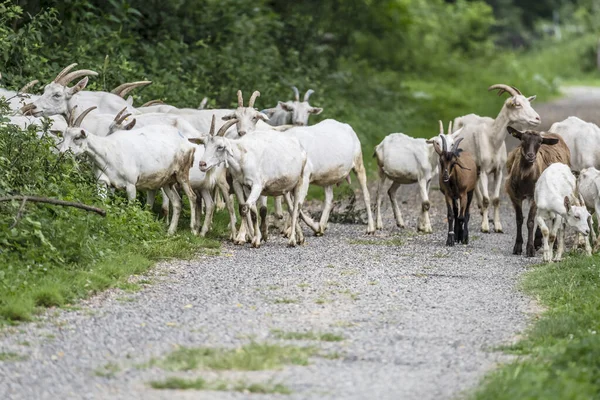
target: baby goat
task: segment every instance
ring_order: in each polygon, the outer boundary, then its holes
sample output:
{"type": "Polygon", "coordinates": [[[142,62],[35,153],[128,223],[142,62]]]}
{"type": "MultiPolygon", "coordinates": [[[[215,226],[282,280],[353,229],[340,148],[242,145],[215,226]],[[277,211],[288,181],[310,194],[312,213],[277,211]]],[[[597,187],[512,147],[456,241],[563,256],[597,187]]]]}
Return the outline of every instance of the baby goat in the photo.
{"type": "Polygon", "coordinates": [[[564,231],[567,224],[586,237],[585,245],[587,254],[591,256],[591,247],[587,238],[590,232],[588,224],[591,220],[591,216],[585,206],[583,200],[577,192],[576,178],[571,171],[569,166],[561,163],[554,163],[547,167],[540,176],[535,186],[536,224],[540,227],[543,237],[543,261],[548,262],[552,261],[552,252],[554,241],[558,237],[558,247],[556,255],[553,261],[560,261],[564,248],[564,231]]]}
{"type": "Polygon", "coordinates": [[[447,140],[444,134],[440,134],[442,146],[436,140],[429,140],[428,143],[432,143],[439,156],[440,170],[439,181],[440,189],[445,197],[447,208],[448,227],[447,246],[453,246],[455,242],[460,242],[464,244],[468,244],[468,224],[470,217],[470,206],[478,177],[477,167],[473,157],[470,153],[464,151],[458,147],[463,138],[457,139],[448,151],[447,140]]]}
{"type": "Polygon", "coordinates": [[[508,177],[506,183],[506,190],[512,202],[516,213],[517,235],[512,254],[518,255],[522,254],[523,239],[522,234],[523,215],[522,206],[523,200],[530,199],[530,208],[527,221],[528,233],[528,239],[526,249],[526,253],[529,258],[535,256],[535,249],[533,241],[534,229],[534,217],[536,213],[536,205],[534,199],[534,193],[536,182],[544,170],[553,163],[562,163],[570,166],[570,151],[563,139],[557,134],[529,130],[521,132],[509,126],[506,128],[510,134],[521,141],[521,145],[512,150],[508,156],[507,163],[508,177]]]}

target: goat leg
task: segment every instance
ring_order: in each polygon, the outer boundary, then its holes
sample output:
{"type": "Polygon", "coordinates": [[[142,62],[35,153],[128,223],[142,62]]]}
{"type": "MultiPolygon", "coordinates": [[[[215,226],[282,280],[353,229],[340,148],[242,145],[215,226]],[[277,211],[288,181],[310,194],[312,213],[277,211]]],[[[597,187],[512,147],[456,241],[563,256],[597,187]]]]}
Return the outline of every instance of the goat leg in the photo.
{"type": "Polygon", "coordinates": [[[535,201],[531,201],[530,209],[528,215],[527,223],[528,233],[528,238],[526,248],[526,257],[534,257],[536,252],[534,244],[534,234],[535,230],[534,228],[535,222],[534,220],[537,208],[535,201]]]}
{"type": "Polygon", "coordinates": [[[453,208],[451,203],[452,199],[447,196],[446,197],[447,212],[448,226],[448,234],[446,244],[448,246],[454,246],[454,215],[453,208]]]}
{"type": "Polygon", "coordinates": [[[512,199],[513,205],[515,212],[516,220],[517,234],[513,251],[513,255],[521,255],[522,253],[523,240],[522,231],[523,219],[522,200],[512,199]]]}

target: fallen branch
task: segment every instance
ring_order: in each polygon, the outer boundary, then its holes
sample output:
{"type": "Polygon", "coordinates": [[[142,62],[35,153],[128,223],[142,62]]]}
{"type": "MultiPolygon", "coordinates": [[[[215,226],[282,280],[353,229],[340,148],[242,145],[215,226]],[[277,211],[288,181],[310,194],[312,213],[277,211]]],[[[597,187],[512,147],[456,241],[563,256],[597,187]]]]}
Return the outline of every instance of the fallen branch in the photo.
{"type": "Polygon", "coordinates": [[[106,211],[102,209],[95,207],[86,205],[81,203],[65,201],[57,199],[43,197],[31,196],[24,196],[16,195],[14,196],[0,197],[0,202],[5,202],[15,200],[23,200],[22,206],[28,201],[32,202],[43,203],[78,208],[87,211],[94,212],[104,217],[106,216],[106,211]]]}

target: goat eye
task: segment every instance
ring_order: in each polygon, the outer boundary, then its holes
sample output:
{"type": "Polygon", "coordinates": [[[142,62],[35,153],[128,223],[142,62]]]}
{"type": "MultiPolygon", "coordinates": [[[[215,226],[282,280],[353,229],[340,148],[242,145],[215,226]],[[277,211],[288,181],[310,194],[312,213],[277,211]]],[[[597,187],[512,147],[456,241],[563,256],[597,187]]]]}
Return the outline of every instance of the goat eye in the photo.
{"type": "Polygon", "coordinates": [[[217,151],[223,151],[224,149],[224,147],[222,146],[218,146],[217,149],[217,151]]]}
{"type": "Polygon", "coordinates": [[[59,98],[61,97],[59,93],[55,94],[54,93],[53,97],[58,99],[59,98]]]}

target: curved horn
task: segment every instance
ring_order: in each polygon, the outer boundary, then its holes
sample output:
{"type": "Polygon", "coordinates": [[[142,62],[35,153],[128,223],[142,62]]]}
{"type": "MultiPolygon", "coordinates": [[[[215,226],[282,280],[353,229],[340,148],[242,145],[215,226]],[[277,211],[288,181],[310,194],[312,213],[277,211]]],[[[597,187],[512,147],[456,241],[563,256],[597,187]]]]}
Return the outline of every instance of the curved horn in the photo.
{"type": "Polygon", "coordinates": [[[30,112],[37,107],[32,103],[28,103],[30,104],[25,104],[25,105],[21,107],[20,111],[22,115],[30,115],[30,112]]]}
{"type": "Polygon", "coordinates": [[[458,138],[454,143],[451,150],[452,153],[456,153],[457,150],[460,143],[464,138],[458,138]]]}
{"type": "Polygon", "coordinates": [[[94,107],[90,107],[80,114],[74,122],[74,127],[80,127],[83,120],[90,112],[97,108],[96,106],[92,106],[94,107]]]}
{"type": "Polygon", "coordinates": [[[512,87],[504,84],[496,84],[491,86],[487,89],[489,90],[487,91],[498,90],[498,96],[500,96],[504,93],[507,92],[511,94],[511,96],[516,96],[520,94],[520,91],[519,91],[512,87]]]}
{"type": "Polygon", "coordinates": [[[97,72],[90,70],[80,70],[72,72],[71,72],[65,75],[57,81],[55,82],[61,84],[66,87],[70,82],[80,77],[85,76],[91,75],[92,76],[97,76],[98,74],[97,72]]]}
{"type": "Polygon", "coordinates": [[[215,128],[216,120],[215,114],[213,114],[212,117],[211,124],[209,132],[209,135],[214,136],[215,132],[215,128]]]}
{"type": "Polygon", "coordinates": [[[291,87],[294,92],[295,96],[295,100],[298,101],[299,101],[299,92],[297,87],[293,86],[291,87]]]}
{"type": "Polygon", "coordinates": [[[238,120],[234,118],[226,122],[219,130],[216,135],[217,136],[223,136],[230,127],[238,122],[238,120]]]}
{"type": "Polygon", "coordinates": [[[119,111],[117,115],[115,116],[114,121],[116,122],[120,119],[123,114],[127,109],[127,107],[124,107],[123,109],[119,111]]]}
{"type": "Polygon", "coordinates": [[[146,86],[152,83],[152,81],[138,81],[134,82],[127,83],[120,85],[111,91],[111,93],[115,94],[123,98],[132,90],[138,87],[141,87],[146,86]]]}
{"type": "Polygon", "coordinates": [[[242,92],[243,91],[239,90],[237,92],[238,103],[238,107],[243,107],[243,97],[242,92]]]}
{"type": "Polygon", "coordinates": [[[22,87],[18,92],[21,93],[27,93],[29,89],[30,89],[38,83],[39,83],[39,80],[33,80],[22,87]]]}
{"type": "Polygon", "coordinates": [[[447,144],[445,136],[442,134],[440,134],[440,135],[442,142],[442,149],[445,154],[447,151],[447,144]]]}
{"type": "Polygon", "coordinates": [[[442,135],[444,134],[444,129],[442,120],[437,121],[439,122],[439,127],[440,131],[439,134],[442,135]]]}
{"type": "Polygon", "coordinates": [[[517,88],[516,87],[511,85],[512,88],[520,95],[522,95],[521,91],[517,88]]]}
{"type": "Polygon", "coordinates": [[[248,107],[252,108],[254,105],[256,98],[260,96],[260,92],[258,91],[254,91],[249,101],[248,107]]]}
{"type": "Polygon", "coordinates": [[[162,101],[157,99],[149,101],[145,103],[140,107],[146,107],[159,104],[166,104],[162,101]]]}
{"type": "Polygon", "coordinates": [[[73,68],[78,65],[77,63],[73,63],[63,69],[55,78],[53,82],[58,83],[61,78],[68,72],[73,68]]]}
{"type": "Polygon", "coordinates": [[[78,106],[76,104],[68,113],[67,121],[68,127],[74,127],[75,113],[76,110],[78,106]]]}
{"type": "Polygon", "coordinates": [[[119,125],[123,123],[125,119],[132,115],[131,113],[123,114],[127,111],[127,107],[124,107],[115,117],[114,119],[115,123],[119,125]]]}
{"type": "Polygon", "coordinates": [[[308,89],[304,96],[304,101],[307,102],[308,102],[309,98],[314,92],[314,90],[313,89],[309,89],[309,91],[308,89]]]}

